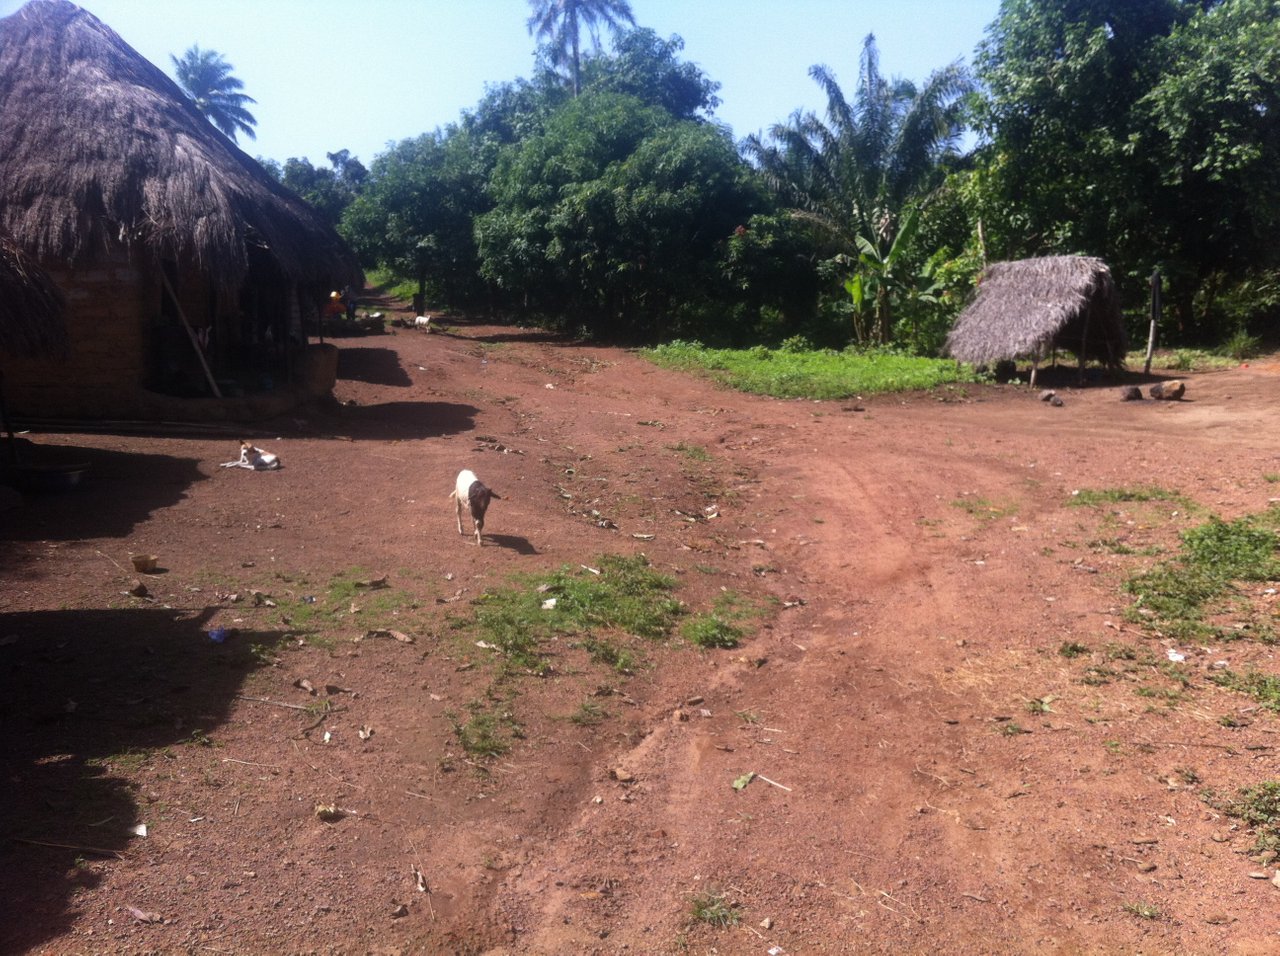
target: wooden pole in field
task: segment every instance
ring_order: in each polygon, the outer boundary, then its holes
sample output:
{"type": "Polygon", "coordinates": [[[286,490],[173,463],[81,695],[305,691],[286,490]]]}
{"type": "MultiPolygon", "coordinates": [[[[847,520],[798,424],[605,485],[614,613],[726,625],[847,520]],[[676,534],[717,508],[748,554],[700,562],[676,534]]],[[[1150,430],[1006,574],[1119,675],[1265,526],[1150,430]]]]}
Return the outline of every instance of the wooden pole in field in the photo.
{"type": "Polygon", "coordinates": [[[1150,324],[1144,367],[1144,374],[1149,374],[1151,368],[1158,324],[1160,320],[1162,308],[1161,299],[1161,278],[1158,266],[1153,272],[1150,280],[1151,288],[1150,324]]]}

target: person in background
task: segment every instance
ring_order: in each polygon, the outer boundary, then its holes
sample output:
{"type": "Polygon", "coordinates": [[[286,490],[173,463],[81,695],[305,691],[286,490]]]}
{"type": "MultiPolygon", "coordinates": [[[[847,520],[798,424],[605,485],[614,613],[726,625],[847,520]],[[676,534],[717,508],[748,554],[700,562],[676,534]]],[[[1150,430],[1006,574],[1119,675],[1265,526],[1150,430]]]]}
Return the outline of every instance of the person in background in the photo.
{"type": "Polygon", "coordinates": [[[357,302],[354,289],[349,284],[344,288],[342,297],[345,304],[347,319],[354,321],[356,317],[356,312],[357,302]]]}

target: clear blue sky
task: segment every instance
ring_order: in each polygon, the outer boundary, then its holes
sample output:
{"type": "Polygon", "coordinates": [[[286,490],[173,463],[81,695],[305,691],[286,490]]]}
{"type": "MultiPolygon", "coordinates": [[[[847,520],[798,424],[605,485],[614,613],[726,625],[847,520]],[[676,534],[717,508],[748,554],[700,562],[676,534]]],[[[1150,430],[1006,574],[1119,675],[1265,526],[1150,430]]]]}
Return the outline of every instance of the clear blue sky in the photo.
{"type": "MultiPolygon", "coordinates": [[[[282,161],[296,155],[325,166],[325,153],[347,148],[367,165],[389,144],[446,125],[478,102],[486,87],[532,73],[534,42],[527,32],[528,0],[81,0],[80,5],[102,20],[145,57],[172,75],[171,53],[180,54],[194,43],[223,53],[256,101],[257,141],[240,138],[246,152],[282,161]]],[[[998,12],[999,0],[630,0],[637,22],[664,37],[677,34],[685,40],[684,57],[722,85],[717,115],[740,138],[784,120],[797,108],[821,111],[824,101],[808,67],[822,62],[833,69],[847,94],[856,87],[858,55],[867,32],[876,33],[883,74],[919,81],[956,58],[971,64],[974,50],[998,12]]],[[[0,0],[0,17],[18,10],[24,0],[0,0]]]]}

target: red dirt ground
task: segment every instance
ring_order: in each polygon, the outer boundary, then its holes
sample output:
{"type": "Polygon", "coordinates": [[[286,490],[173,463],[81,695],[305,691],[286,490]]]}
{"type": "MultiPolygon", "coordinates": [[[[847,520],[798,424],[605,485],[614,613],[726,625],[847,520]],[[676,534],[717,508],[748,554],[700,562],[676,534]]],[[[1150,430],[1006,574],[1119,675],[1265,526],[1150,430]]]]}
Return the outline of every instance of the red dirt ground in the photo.
{"type": "Polygon", "coordinates": [[[1200,798],[1275,777],[1277,717],[1206,679],[1216,659],[1276,672],[1272,649],[1252,640],[1187,652],[1184,688],[1159,669],[1169,641],[1126,622],[1124,581],[1198,518],[1171,502],[1072,508],[1072,491],[1158,485],[1226,518],[1263,510],[1280,492],[1279,378],[1273,365],[1191,376],[1185,402],[1119,403],[1114,386],[1059,387],[1065,406],[1051,407],[1026,388],[981,386],[843,402],[780,401],[732,393],[613,348],[563,343],[537,333],[461,322],[442,332],[343,339],[337,401],[250,433],[285,463],[275,474],[221,468],[241,436],[225,429],[186,427],[30,433],[36,452],[91,463],[83,488],[2,511],[0,762],[6,784],[0,888],[3,952],[376,953],[1270,953],[1280,950],[1280,892],[1251,853],[1253,835],[1200,798]],[[738,649],[701,651],[677,639],[633,644],[645,663],[630,677],[595,666],[569,641],[552,653],[553,675],[495,682],[492,653],[450,622],[471,614],[473,597],[526,575],[640,551],[677,582],[690,611],[706,610],[723,589],[774,603],[738,649]],[[453,730],[476,700],[514,717],[524,734],[504,756],[472,759],[453,730]],[[497,491],[483,549],[458,536],[448,495],[458,468],[471,467],[497,491]],[[385,576],[391,589],[331,600],[330,580],[385,576]],[[129,596],[134,552],[160,556],[145,598],[129,596]],[[415,643],[362,636],[377,606],[415,643]],[[734,921],[722,927],[693,917],[691,900],[720,898],[734,921]],[[586,700],[608,716],[592,727],[570,721],[586,700]],[[301,621],[302,596],[318,596],[317,617],[301,621]],[[319,820],[317,804],[342,808],[341,820],[319,820]],[[237,629],[222,645],[207,637],[214,626],[237,629]],[[1066,641],[1089,648],[1074,660],[1058,653],[1066,641]],[[1048,713],[1030,713],[1027,702],[1052,697],[1048,713]]]}

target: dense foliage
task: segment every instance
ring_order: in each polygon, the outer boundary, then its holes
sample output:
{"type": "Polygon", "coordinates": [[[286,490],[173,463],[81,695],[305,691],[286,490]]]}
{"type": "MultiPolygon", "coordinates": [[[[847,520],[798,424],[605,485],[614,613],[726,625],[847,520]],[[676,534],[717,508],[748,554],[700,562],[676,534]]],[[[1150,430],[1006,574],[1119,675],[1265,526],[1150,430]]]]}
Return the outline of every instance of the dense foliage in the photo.
{"type": "Polygon", "coordinates": [[[799,335],[818,345],[887,344],[934,355],[986,261],[1044,254],[1091,254],[1109,261],[1136,324],[1142,316],[1151,270],[1161,268],[1177,326],[1164,332],[1167,344],[1255,340],[1280,306],[1280,255],[1272,239],[1280,225],[1280,0],[1004,0],[969,73],[961,62],[944,66],[919,83],[881,74],[874,37],[864,41],[852,95],[846,96],[830,66],[811,68],[828,102],[823,117],[800,112],[738,145],[715,120],[719,85],[681,57],[683,41],[632,28],[629,4],[597,1],[531,0],[530,30],[545,41],[534,76],[495,86],[454,124],[393,146],[367,170],[343,154],[331,154],[332,171],[291,159],[277,175],[334,218],[367,263],[418,282],[427,300],[603,336],[654,341],[679,337],[720,345],[776,344],[799,335]],[[602,25],[614,34],[610,53],[588,48],[602,25]]]}

